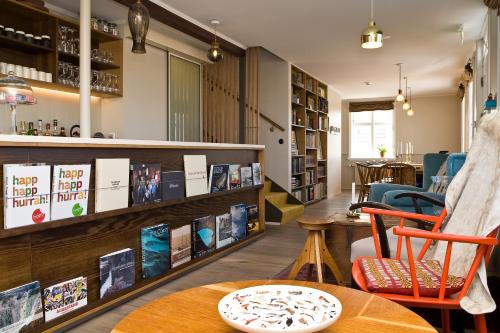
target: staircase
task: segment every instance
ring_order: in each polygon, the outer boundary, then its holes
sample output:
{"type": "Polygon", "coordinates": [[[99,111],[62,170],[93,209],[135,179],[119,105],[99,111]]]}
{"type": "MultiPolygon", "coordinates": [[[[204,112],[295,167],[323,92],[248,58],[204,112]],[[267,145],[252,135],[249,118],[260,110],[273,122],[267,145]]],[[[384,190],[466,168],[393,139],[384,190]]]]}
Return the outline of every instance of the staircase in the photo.
{"type": "Polygon", "coordinates": [[[264,186],[266,209],[266,222],[276,222],[281,224],[293,221],[303,215],[304,211],[304,204],[273,181],[266,177],[264,186]]]}

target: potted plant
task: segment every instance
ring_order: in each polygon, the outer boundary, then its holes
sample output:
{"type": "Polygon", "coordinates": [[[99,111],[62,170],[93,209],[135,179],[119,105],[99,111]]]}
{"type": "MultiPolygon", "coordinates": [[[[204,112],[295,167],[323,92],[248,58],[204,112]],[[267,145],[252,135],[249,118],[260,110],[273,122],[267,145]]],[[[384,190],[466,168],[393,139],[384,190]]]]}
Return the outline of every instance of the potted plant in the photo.
{"type": "Polygon", "coordinates": [[[377,148],[379,151],[381,159],[382,158],[384,158],[386,151],[387,153],[387,148],[381,145],[380,144],[377,148]]]}

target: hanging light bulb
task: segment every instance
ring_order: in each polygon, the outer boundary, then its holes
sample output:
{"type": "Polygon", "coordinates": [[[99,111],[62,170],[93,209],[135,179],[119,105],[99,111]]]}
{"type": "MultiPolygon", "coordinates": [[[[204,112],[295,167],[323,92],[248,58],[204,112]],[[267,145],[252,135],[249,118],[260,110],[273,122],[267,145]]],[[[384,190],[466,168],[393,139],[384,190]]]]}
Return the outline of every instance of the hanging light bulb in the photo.
{"type": "Polygon", "coordinates": [[[148,9],[142,4],[141,0],[137,0],[129,9],[128,16],[128,22],[130,31],[132,36],[133,45],[131,51],[134,53],[142,54],[146,53],[145,45],[147,32],[148,32],[149,22],[150,17],[148,9]]]}
{"type": "Polygon", "coordinates": [[[401,67],[402,63],[397,63],[399,64],[395,64],[399,67],[399,88],[398,93],[395,100],[397,101],[395,102],[400,102],[404,101],[404,96],[402,92],[401,85],[401,67]]]}
{"type": "Polygon", "coordinates": [[[207,53],[207,57],[210,61],[215,62],[217,62],[223,59],[223,52],[218,42],[217,41],[217,27],[220,23],[220,21],[218,20],[211,20],[211,25],[214,26],[214,40],[211,44],[211,46],[208,51],[207,53]]]}
{"type": "Polygon", "coordinates": [[[414,111],[411,105],[412,103],[412,92],[411,87],[408,87],[408,88],[410,92],[409,109],[407,111],[407,115],[411,117],[412,116],[414,115],[414,111]]]}
{"type": "Polygon", "coordinates": [[[371,0],[371,18],[369,22],[368,27],[362,31],[361,38],[361,44],[362,48],[368,49],[372,49],[379,48],[383,46],[383,33],[376,25],[374,20],[373,7],[373,0],[371,0]]]}
{"type": "Polygon", "coordinates": [[[404,77],[406,84],[405,82],[406,88],[406,97],[402,106],[402,108],[405,112],[406,111],[410,109],[410,104],[408,102],[408,98],[407,100],[408,94],[408,79],[406,76],[404,77]]]}

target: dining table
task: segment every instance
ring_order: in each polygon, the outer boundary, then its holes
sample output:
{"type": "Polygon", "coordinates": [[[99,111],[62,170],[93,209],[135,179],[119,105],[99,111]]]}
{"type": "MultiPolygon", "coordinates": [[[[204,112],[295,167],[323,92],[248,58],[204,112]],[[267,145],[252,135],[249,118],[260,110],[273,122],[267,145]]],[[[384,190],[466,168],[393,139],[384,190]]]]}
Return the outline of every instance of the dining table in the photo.
{"type": "Polygon", "coordinates": [[[177,332],[203,333],[210,332],[232,333],[238,331],[224,322],[218,312],[218,303],[224,296],[239,289],[262,285],[287,285],[302,286],[322,290],[334,296],[341,302],[342,311],[338,320],[329,327],[320,332],[331,333],[364,333],[415,333],[438,332],[427,321],[409,309],[396,303],[370,293],[331,284],[313,282],[289,280],[252,280],[217,283],[184,290],[163,296],[129,313],[114,328],[111,333],[125,333],[152,332],[156,333],[177,332]]]}

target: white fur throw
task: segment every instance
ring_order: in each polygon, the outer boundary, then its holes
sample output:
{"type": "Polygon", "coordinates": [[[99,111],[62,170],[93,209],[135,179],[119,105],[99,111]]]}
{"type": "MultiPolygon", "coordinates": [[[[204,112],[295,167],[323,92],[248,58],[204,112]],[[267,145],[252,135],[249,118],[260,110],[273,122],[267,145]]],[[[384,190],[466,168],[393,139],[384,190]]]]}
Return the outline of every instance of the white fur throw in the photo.
{"type": "MultiPolygon", "coordinates": [[[[453,179],[446,192],[446,207],[449,218],[443,232],[453,234],[475,236],[485,236],[497,228],[500,224],[500,111],[483,116],[464,165],[453,179]]],[[[490,294],[487,284],[486,268],[483,261],[479,268],[467,295],[461,301],[461,308],[472,314],[479,314],[495,311],[496,305],[490,294]]],[[[466,276],[476,253],[477,246],[473,244],[454,243],[453,247],[449,275],[466,276]]],[[[447,242],[439,241],[429,253],[429,257],[444,262],[445,253],[447,242]]]]}

